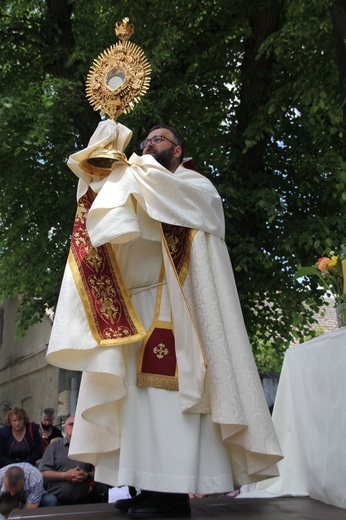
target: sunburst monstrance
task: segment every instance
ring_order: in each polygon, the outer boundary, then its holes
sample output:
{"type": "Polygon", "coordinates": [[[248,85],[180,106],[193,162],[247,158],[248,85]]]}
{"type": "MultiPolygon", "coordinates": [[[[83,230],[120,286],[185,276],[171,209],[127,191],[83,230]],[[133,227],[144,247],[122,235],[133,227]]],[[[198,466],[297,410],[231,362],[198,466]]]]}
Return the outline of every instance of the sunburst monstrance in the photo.
{"type": "Polygon", "coordinates": [[[124,18],[121,22],[116,22],[115,29],[119,42],[107,49],[94,60],[87,77],[86,90],[87,97],[94,110],[99,110],[102,115],[106,114],[115,121],[121,114],[130,112],[149,88],[151,67],[141,48],[129,41],[134,31],[134,25],[130,24],[128,18],[124,18]]]}
{"type": "MultiPolygon", "coordinates": [[[[141,48],[133,43],[128,41],[134,32],[134,25],[130,24],[128,18],[124,18],[121,22],[116,22],[115,29],[119,42],[107,49],[95,59],[89,71],[86,82],[86,92],[87,98],[95,111],[100,111],[101,115],[106,115],[114,121],[123,113],[127,113],[132,110],[149,88],[151,67],[141,48]]],[[[84,171],[101,176],[109,175],[114,162],[125,157],[124,153],[115,149],[112,142],[106,146],[91,153],[87,160],[80,161],[80,166],[84,171]]]]}

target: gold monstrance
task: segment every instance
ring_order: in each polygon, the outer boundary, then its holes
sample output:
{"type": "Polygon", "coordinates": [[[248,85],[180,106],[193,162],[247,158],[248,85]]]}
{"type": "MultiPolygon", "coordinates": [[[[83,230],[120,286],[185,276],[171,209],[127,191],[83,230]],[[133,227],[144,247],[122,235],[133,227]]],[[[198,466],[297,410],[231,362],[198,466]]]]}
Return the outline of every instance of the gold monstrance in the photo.
{"type": "MultiPolygon", "coordinates": [[[[88,100],[95,110],[115,121],[123,113],[128,113],[132,110],[149,88],[151,67],[141,48],[129,41],[134,31],[134,25],[130,24],[128,18],[124,18],[121,22],[116,22],[115,31],[119,42],[107,49],[95,59],[89,71],[86,83],[86,92],[88,100]]],[[[80,167],[87,172],[103,176],[108,175],[114,162],[121,158],[125,158],[123,152],[116,150],[111,142],[104,148],[96,150],[85,160],[80,163],[80,167]]]]}

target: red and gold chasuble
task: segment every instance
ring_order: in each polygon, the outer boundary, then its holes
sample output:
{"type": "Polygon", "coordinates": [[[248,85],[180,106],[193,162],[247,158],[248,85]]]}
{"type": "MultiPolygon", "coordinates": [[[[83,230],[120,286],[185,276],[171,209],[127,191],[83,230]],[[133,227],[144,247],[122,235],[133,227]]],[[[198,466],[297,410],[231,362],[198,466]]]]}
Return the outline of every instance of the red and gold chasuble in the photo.
{"type": "MultiPolygon", "coordinates": [[[[90,189],[79,201],[72,237],[69,258],[69,263],[85,312],[92,335],[99,346],[116,346],[143,340],[139,354],[137,381],[137,386],[149,386],[178,391],[178,371],[175,351],[173,326],[171,319],[160,320],[160,310],[164,272],[162,267],[158,288],[156,306],[153,322],[148,332],[146,332],[133,307],[129,293],[125,285],[111,245],[107,244],[96,248],[92,246],[86,227],[86,217],[94,199],[94,193],[90,189]]],[[[192,240],[197,231],[174,225],[162,224],[162,236],[166,243],[181,286],[184,283],[188,270],[192,240]]]]}

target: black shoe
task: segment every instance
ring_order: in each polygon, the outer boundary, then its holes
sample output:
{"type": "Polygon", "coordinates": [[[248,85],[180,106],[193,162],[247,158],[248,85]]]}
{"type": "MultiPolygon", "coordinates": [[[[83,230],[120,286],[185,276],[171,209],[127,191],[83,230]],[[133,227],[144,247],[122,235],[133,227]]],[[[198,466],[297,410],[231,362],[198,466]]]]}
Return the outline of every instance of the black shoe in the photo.
{"type": "Polygon", "coordinates": [[[188,494],[172,493],[163,493],[153,492],[151,497],[150,497],[141,504],[132,506],[128,511],[128,516],[132,518],[147,519],[145,518],[180,517],[191,516],[191,511],[188,494]]]}
{"type": "Polygon", "coordinates": [[[133,506],[138,506],[151,497],[152,493],[153,492],[149,491],[143,490],[138,494],[131,498],[125,499],[121,499],[115,502],[114,507],[124,512],[128,512],[129,509],[133,506]]]}

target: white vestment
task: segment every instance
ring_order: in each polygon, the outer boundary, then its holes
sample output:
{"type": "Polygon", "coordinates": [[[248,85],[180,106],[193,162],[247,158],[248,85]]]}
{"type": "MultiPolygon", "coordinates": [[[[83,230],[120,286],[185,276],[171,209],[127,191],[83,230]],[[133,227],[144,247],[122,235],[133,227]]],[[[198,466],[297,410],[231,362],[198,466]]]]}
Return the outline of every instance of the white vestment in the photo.
{"type": "Polygon", "coordinates": [[[132,133],[122,125],[107,121],[100,124],[87,149],[70,157],[69,166],[80,178],[78,198],[84,195],[89,185],[97,194],[87,217],[87,228],[94,248],[111,242],[125,283],[131,295],[132,303],[143,326],[148,331],[154,317],[161,265],[165,266],[160,313],[173,321],[180,390],[174,391],[135,385],[140,341],[119,346],[99,346],[91,333],[70,266],[66,266],[47,356],[48,362],[63,368],[83,371],[70,454],[72,458],[94,464],[96,468],[96,480],[116,486],[126,485],[155,491],[207,494],[231,491],[236,486],[277,475],[276,463],[282,456],[262,389],[244,325],[228,252],[224,242],[224,220],[221,199],[210,181],[198,173],[179,166],[174,175],[157,163],[153,157],[132,155],[128,162],[117,162],[107,179],[97,179],[81,170],[78,165],[95,147],[116,141],[118,150],[123,150],[132,133]],[[188,273],[181,288],[161,234],[161,222],[197,230],[192,242],[188,273]]]}

